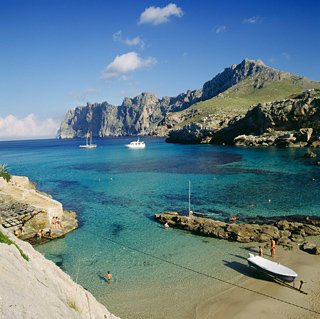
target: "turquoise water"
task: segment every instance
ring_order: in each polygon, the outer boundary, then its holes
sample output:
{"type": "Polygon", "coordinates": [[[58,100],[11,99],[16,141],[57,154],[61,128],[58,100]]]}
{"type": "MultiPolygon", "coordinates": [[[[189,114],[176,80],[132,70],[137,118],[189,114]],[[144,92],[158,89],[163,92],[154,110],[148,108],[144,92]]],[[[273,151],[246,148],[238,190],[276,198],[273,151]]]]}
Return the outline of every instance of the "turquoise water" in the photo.
{"type": "Polygon", "coordinates": [[[320,183],[320,168],[303,157],[306,149],[242,148],[224,147],[208,145],[178,145],[165,143],[163,139],[144,139],[147,145],[145,150],[131,150],[123,146],[132,139],[126,138],[97,139],[98,148],[86,150],[78,147],[83,141],[77,140],[47,140],[0,142],[0,163],[7,163],[14,175],[25,175],[37,183],[37,188],[52,195],[63,204],[65,209],[76,210],[80,221],[80,229],[61,239],[36,248],[47,257],[53,260],[75,280],[89,290],[114,313],[124,318],[167,318],[165,311],[156,311],[160,301],[166,302],[166,309],[179,312],[181,318],[185,318],[204,290],[224,285],[216,281],[210,282],[207,278],[171,264],[178,264],[226,280],[236,280],[239,273],[235,269],[242,256],[247,254],[245,246],[224,241],[196,236],[176,229],[164,229],[152,218],[155,213],[163,211],[188,211],[188,181],[191,180],[191,209],[223,220],[234,214],[241,216],[300,214],[320,215],[320,201],[318,195],[320,183]],[[103,277],[109,269],[115,277],[109,286],[103,277]]]}

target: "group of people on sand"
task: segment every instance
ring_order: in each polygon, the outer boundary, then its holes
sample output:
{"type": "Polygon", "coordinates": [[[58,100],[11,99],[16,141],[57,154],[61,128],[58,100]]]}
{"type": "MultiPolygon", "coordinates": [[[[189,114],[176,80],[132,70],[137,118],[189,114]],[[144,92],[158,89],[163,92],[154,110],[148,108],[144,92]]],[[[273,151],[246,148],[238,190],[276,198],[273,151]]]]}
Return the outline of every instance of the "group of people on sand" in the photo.
{"type": "MultiPolygon", "coordinates": [[[[270,242],[270,254],[273,259],[275,256],[276,244],[274,239],[271,239],[270,242]]],[[[262,257],[263,257],[263,248],[260,244],[259,246],[259,256],[262,257]]]]}
{"type": "Polygon", "coordinates": [[[51,224],[53,228],[60,228],[60,229],[62,228],[62,224],[60,218],[56,216],[53,216],[51,220],[51,224]]]}

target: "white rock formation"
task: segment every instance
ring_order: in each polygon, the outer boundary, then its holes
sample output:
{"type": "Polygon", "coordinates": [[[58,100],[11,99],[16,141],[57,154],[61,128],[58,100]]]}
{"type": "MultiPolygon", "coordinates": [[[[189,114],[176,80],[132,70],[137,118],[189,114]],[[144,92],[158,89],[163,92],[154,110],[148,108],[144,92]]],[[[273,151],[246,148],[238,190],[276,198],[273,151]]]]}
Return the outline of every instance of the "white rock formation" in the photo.
{"type": "Polygon", "coordinates": [[[32,206],[39,209],[47,212],[48,216],[48,222],[54,216],[61,218],[63,214],[63,207],[61,203],[53,199],[49,196],[39,192],[35,189],[34,185],[29,181],[28,177],[22,176],[12,176],[11,181],[7,182],[2,178],[0,176],[0,192],[9,195],[13,200],[18,201],[22,203],[27,203],[32,206]]]}
{"type": "Polygon", "coordinates": [[[0,225],[0,232],[7,235],[11,240],[15,242],[24,253],[30,258],[27,262],[21,255],[15,245],[8,245],[0,242],[0,318],[13,319],[35,319],[39,318],[54,319],[71,319],[75,318],[102,319],[117,319],[84,288],[77,284],[66,274],[52,262],[46,259],[29,244],[18,239],[0,225]]]}

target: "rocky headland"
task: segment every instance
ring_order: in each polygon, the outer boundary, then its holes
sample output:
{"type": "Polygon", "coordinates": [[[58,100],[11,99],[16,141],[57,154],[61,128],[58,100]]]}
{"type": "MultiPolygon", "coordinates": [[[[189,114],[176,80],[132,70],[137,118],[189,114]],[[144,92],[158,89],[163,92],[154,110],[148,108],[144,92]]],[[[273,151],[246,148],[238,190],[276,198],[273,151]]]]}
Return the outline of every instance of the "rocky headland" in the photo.
{"type": "Polygon", "coordinates": [[[301,92],[320,88],[320,83],[306,78],[266,66],[262,61],[245,59],[241,63],[232,65],[203,84],[201,89],[189,90],[174,97],[166,97],[158,98],[155,94],[146,92],[133,98],[125,97],[121,105],[112,105],[107,102],[99,103],[89,103],[85,106],[79,106],[68,111],[57,133],[57,138],[67,138],[84,137],[89,130],[94,137],[145,135],[154,136],[167,136],[167,142],[178,143],[207,143],[253,145],[305,146],[305,132],[300,133],[299,129],[312,128],[315,136],[317,129],[317,118],[311,114],[317,106],[317,101],[311,101],[312,97],[305,97],[301,92]]]}
{"type": "Polygon", "coordinates": [[[30,181],[27,177],[21,176],[12,176],[9,182],[0,177],[0,223],[3,227],[16,234],[19,238],[35,243],[40,243],[45,240],[49,240],[63,236],[78,227],[78,223],[74,212],[64,210],[62,204],[54,199],[49,195],[37,190],[34,183],[30,181]],[[41,237],[37,234],[42,230],[41,237]],[[55,223],[56,219],[60,222],[55,223]]]}
{"type": "Polygon", "coordinates": [[[307,236],[320,236],[320,218],[313,216],[293,216],[266,218],[261,217],[249,219],[245,221],[227,222],[196,216],[185,216],[175,212],[163,212],[155,215],[155,218],[162,224],[168,223],[169,227],[176,227],[200,235],[212,237],[244,243],[255,242],[269,244],[271,239],[274,239],[278,244],[292,250],[294,244],[301,244],[302,249],[314,254],[320,255],[320,246],[307,242],[307,236]]]}

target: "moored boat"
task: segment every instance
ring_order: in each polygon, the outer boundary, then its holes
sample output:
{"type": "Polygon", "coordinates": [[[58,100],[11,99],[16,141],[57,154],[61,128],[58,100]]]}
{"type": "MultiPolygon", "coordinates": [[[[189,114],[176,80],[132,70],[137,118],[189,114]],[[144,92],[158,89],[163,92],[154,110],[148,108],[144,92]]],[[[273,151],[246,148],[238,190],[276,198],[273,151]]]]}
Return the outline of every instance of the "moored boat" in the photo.
{"type": "Polygon", "coordinates": [[[145,144],[142,140],[141,142],[139,139],[137,141],[133,141],[128,144],[125,145],[126,147],[134,149],[140,149],[145,148],[145,144]]]}
{"type": "Polygon", "coordinates": [[[96,148],[97,146],[97,145],[92,143],[92,131],[90,134],[89,131],[86,135],[86,144],[81,145],[78,147],[83,148],[88,148],[86,149],[96,148]]]}
{"type": "Polygon", "coordinates": [[[283,281],[288,282],[293,282],[294,280],[298,275],[298,274],[291,269],[278,263],[264,258],[259,256],[256,256],[250,253],[248,258],[247,259],[249,265],[255,268],[260,271],[265,273],[273,277],[275,277],[283,281]]]}

